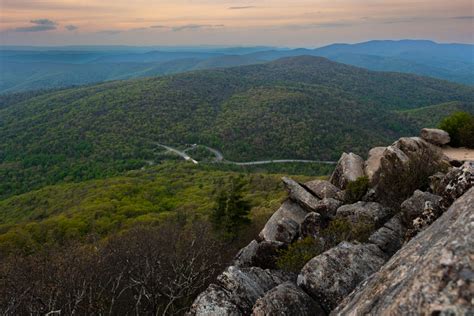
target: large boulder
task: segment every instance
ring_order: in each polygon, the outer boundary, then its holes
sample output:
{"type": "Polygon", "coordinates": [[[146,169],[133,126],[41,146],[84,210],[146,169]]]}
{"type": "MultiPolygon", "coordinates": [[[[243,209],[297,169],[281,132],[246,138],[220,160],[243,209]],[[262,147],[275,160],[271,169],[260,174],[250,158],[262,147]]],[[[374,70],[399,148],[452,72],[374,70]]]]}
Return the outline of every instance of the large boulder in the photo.
{"type": "Polygon", "coordinates": [[[282,247],[284,243],[276,242],[264,241],[258,242],[254,240],[246,246],[247,247],[242,248],[236,256],[233,262],[233,265],[239,267],[253,267],[251,266],[259,267],[265,269],[275,269],[278,252],[282,247]]]}
{"type": "Polygon", "coordinates": [[[192,305],[187,315],[212,316],[218,315],[235,316],[240,316],[244,315],[240,309],[232,300],[229,292],[222,287],[215,284],[211,284],[207,289],[198,296],[192,305]]]}
{"type": "Polygon", "coordinates": [[[364,167],[364,171],[370,182],[371,182],[375,173],[380,167],[381,161],[383,154],[386,149],[386,147],[375,147],[370,150],[368,154],[368,158],[365,162],[364,167]]]}
{"type": "Polygon", "coordinates": [[[435,145],[440,145],[440,146],[448,144],[451,141],[449,133],[443,130],[439,129],[427,128],[425,128],[421,130],[421,138],[422,138],[426,141],[435,145]]]}
{"type": "Polygon", "coordinates": [[[350,219],[353,222],[365,221],[372,224],[376,227],[383,225],[393,214],[392,209],[384,206],[379,203],[375,202],[366,202],[360,201],[353,204],[347,205],[342,206],[337,209],[336,216],[350,219]]]}
{"type": "Polygon", "coordinates": [[[339,200],[331,198],[325,198],[321,200],[315,205],[314,211],[320,214],[326,218],[334,218],[336,214],[337,209],[343,204],[343,202],[339,200]]]}
{"type": "Polygon", "coordinates": [[[327,314],[322,309],[317,302],[316,302],[300,288],[293,283],[287,282],[277,286],[265,294],[262,298],[258,299],[254,306],[252,316],[272,316],[276,315],[287,316],[291,316],[295,315],[302,316],[323,316],[327,314]]]}
{"type": "Polygon", "coordinates": [[[263,269],[254,267],[248,268],[240,268],[233,266],[229,266],[217,279],[216,284],[212,284],[202,293],[198,296],[192,305],[189,314],[194,315],[247,315],[251,313],[253,306],[258,299],[264,296],[265,293],[279,284],[290,281],[294,281],[294,276],[291,274],[286,274],[280,271],[263,270],[263,269]]]}
{"type": "Polygon", "coordinates": [[[416,136],[409,138],[401,138],[386,149],[381,157],[379,169],[374,172],[371,184],[373,188],[373,195],[375,200],[383,204],[394,208],[399,209],[401,203],[413,193],[416,189],[420,189],[427,186],[427,181],[429,177],[439,171],[445,171],[449,164],[440,148],[433,145],[416,136]]]}
{"type": "Polygon", "coordinates": [[[389,257],[396,253],[403,245],[406,233],[406,228],[401,221],[400,216],[396,215],[370,236],[368,242],[376,245],[389,257]]]}
{"type": "Polygon", "coordinates": [[[363,283],[332,312],[333,315],[407,315],[411,314],[428,315],[473,315],[472,298],[474,294],[473,283],[474,268],[472,263],[474,255],[474,188],[472,188],[460,198],[438,219],[428,228],[416,236],[405,245],[375,274],[363,283]]]}
{"type": "Polygon", "coordinates": [[[305,218],[300,227],[300,234],[301,238],[311,237],[316,238],[320,237],[320,233],[322,229],[326,226],[327,226],[327,220],[324,219],[320,214],[315,212],[312,212],[307,214],[305,218]]]}
{"type": "Polygon", "coordinates": [[[384,263],[386,259],[386,255],[375,245],[371,244],[361,244],[355,243],[343,242],[336,246],[310,260],[303,268],[298,276],[297,282],[312,298],[319,302],[325,311],[329,312],[336,307],[341,300],[345,297],[362,281],[378,270],[384,263]]]}
{"type": "Polygon", "coordinates": [[[305,218],[307,212],[294,202],[288,200],[282,204],[278,210],[273,214],[259,234],[259,239],[271,242],[281,242],[286,244],[290,243],[298,236],[299,226],[305,218]]]}
{"type": "Polygon", "coordinates": [[[356,180],[360,177],[364,176],[364,160],[359,156],[353,153],[343,153],[337,164],[335,169],[332,175],[331,174],[330,182],[337,187],[341,189],[345,189],[348,183],[356,180]]]}
{"type": "Polygon", "coordinates": [[[340,189],[333,185],[333,184],[326,180],[314,180],[309,182],[305,183],[306,188],[309,190],[320,199],[331,198],[336,198],[337,195],[340,190],[340,189]]]}
{"type": "Polygon", "coordinates": [[[414,227],[414,219],[424,218],[427,222],[426,226],[430,224],[437,218],[441,215],[442,209],[440,205],[442,198],[439,196],[432,194],[428,192],[423,192],[419,190],[416,190],[411,197],[404,201],[401,205],[401,217],[405,225],[410,228],[414,227]]]}
{"type": "Polygon", "coordinates": [[[319,200],[316,196],[299,183],[287,177],[283,177],[282,180],[289,193],[289,198],[298,204],[303,208],[309,212],[314,211],[315,208],[319,200]]]}

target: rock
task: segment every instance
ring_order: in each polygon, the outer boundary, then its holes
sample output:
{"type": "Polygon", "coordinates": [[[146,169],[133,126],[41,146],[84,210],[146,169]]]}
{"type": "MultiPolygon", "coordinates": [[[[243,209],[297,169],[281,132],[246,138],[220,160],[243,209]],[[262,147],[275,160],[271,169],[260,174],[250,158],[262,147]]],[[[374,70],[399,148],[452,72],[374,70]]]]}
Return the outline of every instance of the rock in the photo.
{"type": "Polygon", "coordinates": [[[307,213],[307,212],[294,202],[290,201],[286,201],[281,206],[271,217],[259,235],[260,240],[274,242],[291,243],[298,234],[299,230],[299,226],[303,221],[307,213]]]}
{"type": "Polygon", "coordinates": [[[259,244],[256,240],[252,240],[247,246],[241,249],[235,257],[233,263],[234,266],[241,267],[249,267],[253,266],[253,262],[256,255],[259,244]]]}
{"type": "Polygon", "coordinates": [[[454,200],[461,196],[471,188],[474,184],[474,162],[465,162],[461,167],[450,170],[442,180],[436,193],[443,198],[442,205],[447,208],[452,204],[454,200]]]}
{"type": "Polygon", "coordinates": [[[376,245],[342,242],[337,246],[310,260],[303,268],[298,276],[297,283],[314,299],[321,304],[322,308],[328,313],[362,281],[378,270],[385,262],[385,255],[376,245]]]}
{"type": "Polygon", "coordinates": [[[368,242],[377,245],[389,258],[394,254],[402,247],[406,233],[406,229],[401,220],[399,216],[395,216],[387,222],[383,226],[370,236],[368,242]]]}
{"type": "Polygon", "coordinates": [[[389,208],[382,205],[376,202],[366,202],[360,201],[353,204],[341,206],[337,210],[336,216],[339,217],[349,218],[353,223],[358,222],[362,220],[374,224],[375,227],[379,227],[385,223],[393,215],[393,211],[389,208]]]}
{"type": "Polygon", "coordinates": [[[291,282],[287,282],[277,286],[265,294],[265,296],[257,300],[256,304],[254,306],[252,316],[272,316],[276,315],[287,316],[291,316],[295,315],[302,316],[321,316],[326,315],[317,302],[316,302],[300,288],[291,282]]]}
{"type": "Polygon", "coordinates": [[[319,200],[319,199],[299,183],[287,177],[283,177],[282,180],[284,184],[289,192],[289,198],[301,206],[301,207],[309,212],[314,211],[314,209],[319,200]]]}
{"type": "Polygon", "coordinates": [[[387,147],[374,147],[369,151],[368,155],[368,159],[365,161],[364,168],[365,175],[369,178],[369,182],[372,182],[373,177],[376,171],[380,168],[381,160],[383,154],[387,147]]]}
{"type": "Polygon", "coordinates": [[[340,190],[338,188],[328,181],[324,180],[315,180],[305,183],[305,186],[315,195],[319,198],[321,199],[330,198],[335,198],[340,190]]]}
{"type": "Polygon", "coordinates": [[[337,209],[344,203],[339,200],[338,200],[331,198],[325,198],[321,200],[316,204],[314,211],[326,218],[334,218],[336,214],[337,209]]]}
{"type": "Polygon", "coordinates": [[[300,236],[303,238],[309,237],[318,238],[322,229],[327,225],[327,222],[319,213],[313,212],[307,214],[305,218],[300,227],[300,236]]]}
{"type": "Polygon", "coordinates": [[[330,182],[337,187],[341,189],[345,189],[348,183],[356,180],[360,177],[364,176],[364,160],[359,156],[353,153],[343,153],[337,164],[335,169],[332,175],[331,174],[330,182]]]}
{"type": "Polygon", "coordinates": [[[381,157],[379,169],[374,172],[371,185],[373,186],[375,200],[383,204],[398,210],[401,203],[413,193],[416,189],[420,189],[425,185],[427,178],[437,172],[446,170],[449,164],[445,158],[440,148],[433,145],[417,137],[410,138],[401,138],[386,149],[381,157]]]}
{"type": "Polygon", "coordinates": [[[421,138],[430,143],[436,145],[445,145],[449,143],[451,141],[450,136],[446,131],[439,129],[425,128],[421,130],[421,138]]]}
{"type": "Polygon", "coordinates": [[[241,249],[233,261],[233,265],[239,267],[253,267],[251,266],[259,267],[263,269],[276,269],[276,262],[278,255],[278,251],[282,248],[283,244],[278,242],[270,242],[266,241],[258,242],[254,240],[248,245],[241,249]]]}
{"type": "Polygon", "coordinates": [[[428,315],[471,315],[473,311],[472,305],[474,269],[472,263],[474,252],[474,188],[472,188],[460,198],[439,218],[432,225],[412,239],[405,245],[376,273],[363,283],[349,296],[344,299],[331,315],[407,315],[411,314],[428,315]]]}
{"type": "Polygon", "coordinates": [[[429,177],[429,187],[431,192],[438,192],[442,189],[441,184],[442,186],[442,182],[445,177],[445,174],[441,172],[438,172],[433,175],[429,177]]]}
{"type": "Polygon", "coordinates": [[[244,315],[241,311],[238,306],[231,301],[230,293],[223,288],[215,284],[211,284],[207,289],[198,296],[192,305],[187,315],[213,316],[218,315],[239,316],[244,315]]]}
{"type": "Polygon", "coordinates": [[[428,221],[428,225],[441,215],[442,209],[440,205],[441,197],[427,192],[423,192],[417,189],[412,196],[401,204],[401,218],[404,224],[408,227],[413,227],[413,221],[418,218],[423,217],[428,221]]]}
{"type": "Polygon", "coordinates": [[[217,279],[216,284],[212,284],[202,293],[198,297],[194,302],[190,310],[190,315],[246,315],[250,314],[253,306],[258,299],[264,296],[267,291],[282,283],[295,280],[293,274],[286,274],[280,271],[264,270],[256,267],[246,268],[240,268],[233,266],[229,266],[217,279]],[[240,314],[236,312],[240,310],[240,314]],[[233,307],[236,306],[237,310],[233,307]]]}

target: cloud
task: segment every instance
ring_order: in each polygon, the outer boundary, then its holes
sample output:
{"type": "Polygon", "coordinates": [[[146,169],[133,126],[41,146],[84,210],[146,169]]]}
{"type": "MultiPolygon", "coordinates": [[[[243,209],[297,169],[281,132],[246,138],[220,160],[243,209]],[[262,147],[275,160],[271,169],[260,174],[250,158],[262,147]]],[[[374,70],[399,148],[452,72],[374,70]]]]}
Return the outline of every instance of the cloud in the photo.
{"type": "Polygon", "coordinates": [[[151,28],[158,29],[169,28],[167,26],[161,25],[153,25],[151,26],[149,27],[151,28]]]}
{"type": "Polygon", "coordinates": [[[257,8],[254,6],[234,6],[232,7],[227,8],[230,10],[241,10],[248,9],[257,8]]]}
{"type": "Polygon", "coordinates": [[[74,25],[67,25],[66,24],[65,29],[69,31],[74,31],[78,29],[80,27],[78,27],[74,25]]]}
{"type": "Polygon", "coordinates": [[[34,25],[32,26],[15,28],[13,31],[18,32],[36,32],[53,30],[57,29],[57,23],[48,19],[37,19],[35,20],[31,20],[30,23],[34,25]]]}
{"type": "Polygon", "coordinates": [[[186,25],[174,27],[171,28],[173,32],[176,32],[188,30],[192,30],[208,28],[217,28],[224,27],[224,25],[213,25],[195,24],[190,24],[186,25]]]}

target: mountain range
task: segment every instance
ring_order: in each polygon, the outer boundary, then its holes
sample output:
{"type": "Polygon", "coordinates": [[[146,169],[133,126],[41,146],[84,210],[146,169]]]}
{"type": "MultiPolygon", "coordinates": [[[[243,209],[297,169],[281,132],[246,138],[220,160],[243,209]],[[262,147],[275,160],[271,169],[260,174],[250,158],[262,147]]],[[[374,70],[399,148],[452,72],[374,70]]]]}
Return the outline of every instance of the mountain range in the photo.
{"type": "Polygon", "coordinates": [[[315,49],[292,49],[261,47],[214,48],[210,47],[182,48],[176,47],[170,48],[156,47],[142,48],[120,47],[60,47],[56,48],[12,47],[3,47],[0,51],[0,93],[7,93],[43,89],[54,89],[107,81],[172,74],[203,69],[221,68],[262,63],[282,58],[308,55],[328,58],[335,61],[372,70],[410,73],[442,79],[470,85],[474,84],[474,45],[464,44],[441,44],[424,40],[413,40],[391,41],[384,40],[352,44],[335,44],[315,49]]]}

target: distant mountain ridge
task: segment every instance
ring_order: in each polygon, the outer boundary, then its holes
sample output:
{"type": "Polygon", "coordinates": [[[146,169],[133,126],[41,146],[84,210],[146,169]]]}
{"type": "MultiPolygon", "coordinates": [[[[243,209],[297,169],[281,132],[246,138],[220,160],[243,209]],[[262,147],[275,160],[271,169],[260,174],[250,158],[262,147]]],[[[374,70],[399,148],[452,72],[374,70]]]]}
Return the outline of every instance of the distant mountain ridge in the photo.
{"type": "Polygon", "coordinates": [[[0,80],[0,93],[67,87],[113,80],[157,76],[203,69],[224,68],[272,61],[283,57],[310,56],[325,57],[335,61],[372,70],[410,73],[437,78],[470,85],[474,84],[474,45],[466,44],[443,44],[422,40],[404,40],[400,41],[372,41],[355,44],[334,44],[315,49],[300,48],[296,49],[275,49],[264,47],[211,48],[192,51],[191,48],[181,50],[147,50],[143,48],[130,49],[125,47],[107,50],[88,50],[65,51],[61,49],[46,51],[42,49],[35,50],[18,50],[6,49],[0,50],[0,69],[2,73],[0,80]]]}

